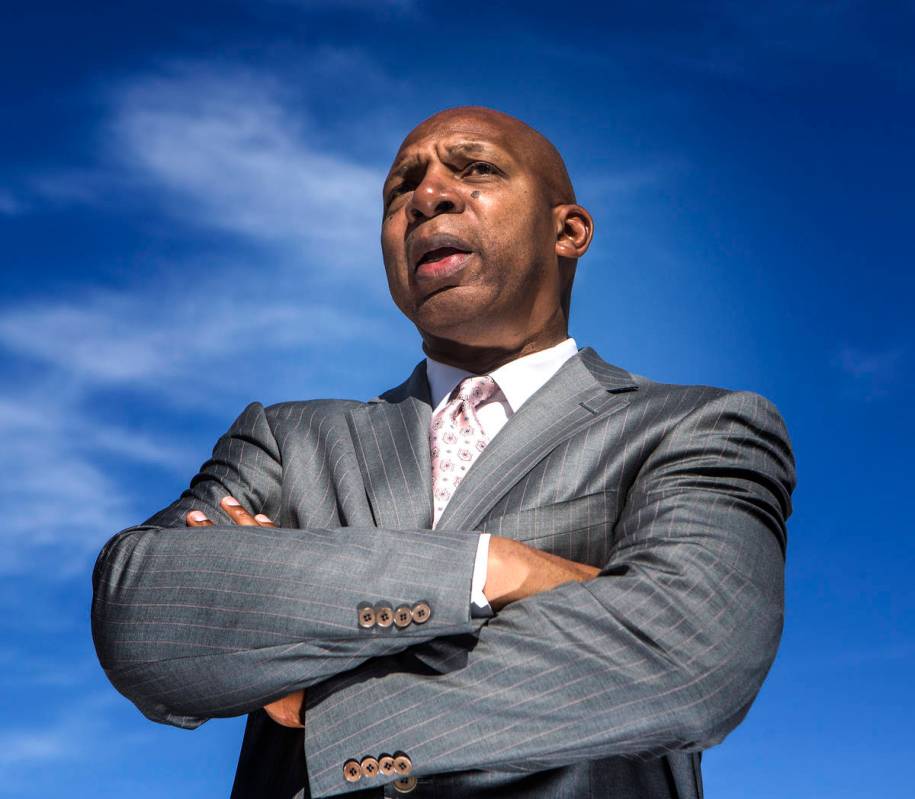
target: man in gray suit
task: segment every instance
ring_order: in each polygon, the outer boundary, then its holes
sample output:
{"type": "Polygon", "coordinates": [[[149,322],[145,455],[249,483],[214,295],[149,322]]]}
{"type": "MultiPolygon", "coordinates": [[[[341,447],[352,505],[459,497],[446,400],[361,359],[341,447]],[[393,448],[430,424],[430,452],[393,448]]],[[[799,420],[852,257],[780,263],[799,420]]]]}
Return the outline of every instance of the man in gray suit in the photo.
{"type": "Polygon", "coordinates": [[[549,141],[517,119],[474,106],[441,112],[422,123],[403,142],[385,183],[382,249],[392,297],[421,333],[426,356],[405,382],[371,401],[317,400],[246,407],[178,500],[142,524],[116,534],[101,551],[93,575],[92,631],[100,660],[113,684],[152,720],[191,729],[212,718],[249,714],[232,796],[285,798],[334,795],[458,797],[701,797],[700,751],[721,741],[744,718],[774,658],[782,629],[786,528],[796,476],[788,433],[775,405],[759,394],[701,385],[663,384],[610,364],[567,337],[570,295],[576,263],[590,245],[593,222],[576,200],[562,160],[549,141]]]}

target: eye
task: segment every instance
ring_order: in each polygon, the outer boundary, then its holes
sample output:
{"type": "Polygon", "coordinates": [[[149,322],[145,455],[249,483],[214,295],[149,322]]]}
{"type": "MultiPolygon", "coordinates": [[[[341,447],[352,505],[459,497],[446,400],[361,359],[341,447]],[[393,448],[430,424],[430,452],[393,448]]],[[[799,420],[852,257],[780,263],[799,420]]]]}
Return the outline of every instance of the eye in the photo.
{"type": "Polygon", "coordinates": [[[476,161],[467,165],[464,170],[464,175],[481,176],[494,175],[498,174],[498,169],[493,165],[489,163],[481,161],[476,161]]]}
{"type": "Polygon", "coordinates": [[[413,190],[414,187],[409,182],[403,182],[395,186],[389,190],[386,201],[386,206],[391,204],[396,199],[400,196],[413,190]]]}

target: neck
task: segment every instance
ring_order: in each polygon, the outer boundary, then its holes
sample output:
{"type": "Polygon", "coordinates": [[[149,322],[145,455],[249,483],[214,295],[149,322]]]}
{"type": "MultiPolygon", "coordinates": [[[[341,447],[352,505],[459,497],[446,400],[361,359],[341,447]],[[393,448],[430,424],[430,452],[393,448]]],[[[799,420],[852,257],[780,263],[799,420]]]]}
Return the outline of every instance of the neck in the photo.
{"type": "Polygon", "coordinates": [[[566,328],[546,332],[521,342],[501,345],[476,345],[439,338],[423,333],[423,351],[429,357],[437,361],[477,374],[488,373],[518,358],[552,347],[569,337],[566,328]]]}

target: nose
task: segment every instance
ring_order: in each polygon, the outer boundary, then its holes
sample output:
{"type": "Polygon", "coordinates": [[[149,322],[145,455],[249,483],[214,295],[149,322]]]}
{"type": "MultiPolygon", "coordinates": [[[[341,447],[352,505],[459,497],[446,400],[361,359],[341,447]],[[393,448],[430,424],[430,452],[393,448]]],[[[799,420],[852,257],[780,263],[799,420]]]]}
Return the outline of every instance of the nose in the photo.
{"type": "Polygon", "coordinates": [[[463,208],[463,201],[453,178],[440,172],[433,167],[429,167],[420,184],[412,192],[407,208],[410,220],[416,222],[445,213],[460,213],[463,208]]]}

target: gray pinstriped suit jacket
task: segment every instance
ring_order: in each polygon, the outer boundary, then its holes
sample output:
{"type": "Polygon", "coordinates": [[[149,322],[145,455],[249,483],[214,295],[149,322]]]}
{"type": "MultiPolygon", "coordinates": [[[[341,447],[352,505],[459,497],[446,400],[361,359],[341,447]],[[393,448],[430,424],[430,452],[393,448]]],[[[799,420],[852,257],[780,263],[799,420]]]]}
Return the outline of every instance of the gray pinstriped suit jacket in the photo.
{"type": "Polygon", "coordinates": [[[606,363],[588,347],[569,360],[508,422],[470,469],[433,532],[428,442],[429,392],[422,361],[405,383],[369,403],[333,400],[247,406],[180,498],[143,524],[119,533],[104,546],[93,574],[93,634],[99,658],[113,684],[153,720],[192,729],[211,717],[249,714],[232,796],[272,798],[393,795],[389,777],[344,781],[343,762],[397,751],[409,754],[419,781],[414,797],[594,797],[701,798],[700,751],[722,740],[744,717],[774,658],[782,628],[786,528],[796,476],[789,436],[776,406],[759,394],[706,386],[662,384],[606,363]],[[482,529],[604,569],[592,582],[572,583],[508,606],[490,621],[469,618],[469,592],[477,535],[482,529]],[[422,598],[433,608],[429,622],[399,630],[361,629],[355,621],[360,602],[414,603],[422,598]],[[308,688],[305,731],[279,727],[258,708],[298,688],[308,688]],[[226,492],[282,525],[276,529],[232,526],[217,504],[226,492]],[[184,514],[196,507],[218,522],[211,528],[185,528],[184,514]]]}

